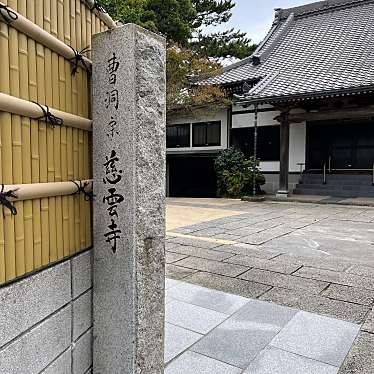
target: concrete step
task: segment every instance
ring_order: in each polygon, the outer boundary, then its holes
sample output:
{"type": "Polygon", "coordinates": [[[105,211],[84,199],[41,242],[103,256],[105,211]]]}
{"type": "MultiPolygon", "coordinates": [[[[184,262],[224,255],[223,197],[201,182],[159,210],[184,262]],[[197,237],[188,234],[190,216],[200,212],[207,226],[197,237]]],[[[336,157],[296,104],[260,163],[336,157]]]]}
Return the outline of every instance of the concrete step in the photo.
{"type": "Polygon", "coordinates": [[[303,195],[318,195],[323,196],[346,197],[374,197],[374,190],[372,191],[361,191],[351,190],[323,189],[312,189],[296,188],[293,192],[294,194],[303,195]]]}
{"type": "MultiPolygon", "coordinates": [[[[333,175],[327,174],[326,179],[331,182],[341,183],[343,182],[347,184],[371,184],[373,179],[371,175],[333,175]]],[[[303,175],[303,181],[306,183],[317,183],[323,180],[323,175],[321,174],[307,174],[303,175]]]]}
{"type": "Polygon", "coordinates": [[[374,192],[374,186],[370,185],[353,185],[337,184],[333,184],[329,183],[325,184],[319,183],[321,184],[306,184],[302,183],[304,184],[297,184],[296,188],[303,189],[319,189],[338,190],[355,191],[360,192],[358,191],[367,192],[374,192]]]}

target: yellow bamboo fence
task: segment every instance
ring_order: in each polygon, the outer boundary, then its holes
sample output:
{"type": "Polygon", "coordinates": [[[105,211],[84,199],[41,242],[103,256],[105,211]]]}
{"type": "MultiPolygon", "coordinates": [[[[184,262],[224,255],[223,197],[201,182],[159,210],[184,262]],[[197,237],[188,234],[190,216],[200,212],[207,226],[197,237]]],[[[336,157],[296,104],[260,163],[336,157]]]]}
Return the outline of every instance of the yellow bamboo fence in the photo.
{"type": "Polygon", "coordinates": [[[0,2],[0,196],[2,214],[0,214],[0,285],[8,282],[86,249],[92,245],[91,208],[92,175],[90,150],[92,123],[90,119],[90,47],[92,35],[117,26],[96,0],[8,0],[0,2]]]}

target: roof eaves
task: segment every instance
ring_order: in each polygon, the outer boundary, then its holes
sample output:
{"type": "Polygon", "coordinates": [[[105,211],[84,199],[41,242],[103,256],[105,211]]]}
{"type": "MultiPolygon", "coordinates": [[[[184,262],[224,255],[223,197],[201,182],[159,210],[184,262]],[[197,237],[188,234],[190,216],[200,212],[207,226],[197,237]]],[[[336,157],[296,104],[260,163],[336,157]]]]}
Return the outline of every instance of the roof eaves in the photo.
{"type": "Polygon", "coordinates": [[[255,104],[276,103],[297,102],[302,101],[329,98],[338,97],[360,95],[365,94],[374,93],[374,85],[367,85],[369,86],[353,87],[344,89],[319,91],[286,95],[280,96],[262,96],[258,95],[250,97],[247,95],[235,95],[236,102],[243,104],[255,104]]]}

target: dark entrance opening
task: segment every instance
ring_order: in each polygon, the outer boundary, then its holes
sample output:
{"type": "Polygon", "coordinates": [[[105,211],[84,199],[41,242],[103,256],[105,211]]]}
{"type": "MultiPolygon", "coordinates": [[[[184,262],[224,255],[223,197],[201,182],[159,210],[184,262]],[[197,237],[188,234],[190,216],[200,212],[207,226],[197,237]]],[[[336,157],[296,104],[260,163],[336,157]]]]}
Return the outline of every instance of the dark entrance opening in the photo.
{"type": "Polygon", "coordinates": [[[217,180],[214,168],[214,156],[209,155],[197,156],[194,155],[185,157],[175,156],[169,156],[167,160],[168,162],[169,184],[169,195],[172,197],[216,197],[217,184],[217,180]]]}
{"type": "Polygon", "coordinates": [[[366,121],[334,121],[324,122],[320,121],[307,123],[307,169],[312,169],[322,170],[324,163],[328,169],[331,164],[331,170],[335,172],[347,172],[345,171],[367,172],[373,168],[374,156],[374,120],[366,121]]]}

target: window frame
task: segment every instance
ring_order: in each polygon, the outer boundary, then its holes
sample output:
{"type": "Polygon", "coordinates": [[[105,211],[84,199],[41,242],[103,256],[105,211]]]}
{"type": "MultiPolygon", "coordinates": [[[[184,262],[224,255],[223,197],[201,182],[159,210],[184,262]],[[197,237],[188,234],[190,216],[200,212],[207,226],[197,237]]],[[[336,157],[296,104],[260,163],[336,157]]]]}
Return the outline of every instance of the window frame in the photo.
{"type": "Polygon", "coordinates": [[[222,121],[218,120],[216,121],[210,121],[198,122],[192,123],[192,147],[196,148],[209,147],[220,147],[222,144],[222,121]],[[219,128],[218,135],[218,140],[217,142],[209,143],[208,141],[209,135],[208,137],[208,132],[209,126],[211,126],[214,125],[218,127],[219,128]],[[202,125],[205,129],[205,133],[204,136],[205,140],[204,144],[202,143],[195,143],[195,130],[198,126],[202,127],[202,125]]]}
{"type": "MultiPolygon", "coordinates": [[[[166,130],[166,148],[169,149],[189,148],[191,147],[191,124],[189,123],[182,123],[178,124],[173,124],[167,125],[166,130]],[[183,127],[188,129],[188,135],[185,137],[189,139],[184,143],[171,145],[168,144],[168,130],[172,128],[181,128],[183,127]]],[[[178,137],[178,133],[176,137],[177,139],[178,137]]]]}

